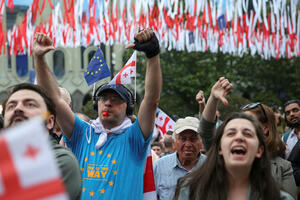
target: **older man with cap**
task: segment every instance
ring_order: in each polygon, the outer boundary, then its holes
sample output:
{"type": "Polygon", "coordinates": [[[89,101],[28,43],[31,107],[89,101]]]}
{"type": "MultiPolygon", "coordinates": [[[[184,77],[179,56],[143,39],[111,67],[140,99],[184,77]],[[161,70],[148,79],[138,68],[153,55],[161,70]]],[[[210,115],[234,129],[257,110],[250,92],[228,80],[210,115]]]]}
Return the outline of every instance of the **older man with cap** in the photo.
{"type": "Polygon", "coordinates": [[[173,199],[175,192],[177,180],[201,165],[204,161],[206,157],[205,155],[201,154],[200,150],[202,147],[202,142],[200,136],[197,131],[199,124],[199,119],[192,117],[185,117],[177,120],[175,124],[173,135],[172,135],[176,152],[163,157],[154,163],[154,173],[156,189],[158,196],[160,200],[168,200],[173,199]]]}

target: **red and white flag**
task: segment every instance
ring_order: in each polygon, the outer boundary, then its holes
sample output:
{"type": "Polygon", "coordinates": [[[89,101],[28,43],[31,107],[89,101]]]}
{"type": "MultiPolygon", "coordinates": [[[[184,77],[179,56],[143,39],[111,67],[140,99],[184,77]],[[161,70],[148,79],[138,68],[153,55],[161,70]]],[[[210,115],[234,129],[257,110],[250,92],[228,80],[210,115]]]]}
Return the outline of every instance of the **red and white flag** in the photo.
{"type": "Polygon", "coordinates": [[[134,52],[123,68],[120,71],[109,83],[110,84],[114,84],[118,85],[123,84],[129,84],[131,83],[131,79],[132,77],[136,77],[136,51],[134,51],[134,52]]]}
{"type": "Polygon", "coordinates": [[[150,144],[148,147],[147,153],[147,157],[145,165],[144,175],[143,194],[143,200],[157,200],[157,194],[155,188],[154,174],[153,171],[152,158],[150,144]]]}
{"type": "Polygon", "coordinates": [[[1,134],[0,139],[0,199],[8,199],[15,200],[20,199],[24,200],[41,199],[59,199],[61,200],[68,199],[63,182],[60,177],[60,173],[56,163],[54,153],[53,153],[48,140],[49,133],[46,131],[43,119],[39,117],[18,125],[6,130],[1,134]]]}
{"type": "Polygon", "coordinates": [[[158,107],[156,113],[156,118],[155,123],[163,138],[167,131],[172,131],[174,130],[175,122],[165,113],[160,109],[158,107]]]}

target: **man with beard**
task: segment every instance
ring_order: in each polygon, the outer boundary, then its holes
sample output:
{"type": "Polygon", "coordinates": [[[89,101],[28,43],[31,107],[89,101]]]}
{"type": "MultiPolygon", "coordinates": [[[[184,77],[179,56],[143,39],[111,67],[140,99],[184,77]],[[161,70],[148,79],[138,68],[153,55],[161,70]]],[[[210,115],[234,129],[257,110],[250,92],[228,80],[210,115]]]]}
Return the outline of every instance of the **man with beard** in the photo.
{"type": "Polygon", "coordinates": [[[295,99],[297,100],[291,100],[285,103],[284,106],[285,119],[287,124],[291,129],[291,130],[285,133],[282,138],[285,143],[286,143],[286,150],[285,155],[286,159],[290,161],[292,164],[293,169],[293,173],[298,189],[298,200],[300,196],[300,142],[300,100],[295,99]]]}
{"type": "Polygon", "coordinates": [[[285,118],[287,126],[291,128],[292,129],[285,133],[284,134],[282,138],[286,145],[287,146],[285,155],[287,159],[289,157],[295,145],[298,141],[300,137],[300,100],[290,100],[284,104],[284,110],[285,118]]]}
{"type": "MultiPolygon", "coordinates": [[[[55,138],[55,134],[53,133],[53,129],[55,122],[56,115],[55,106],[53,102],[47,95],[45,91],[39,86],[27,83],[23,83],[14,86],[6,99],[3,104],[4,128],[10,127],[32,118],[36,116],[43,115],[49,113],[49,117],[45,120],[45,124],[46,128],[49,132],[49,137],[53,151],[63,179],[67,191],[70,199],[80,199],[81,193],[81,181],[80,172],[78,162],[76,158],[72,153],[64,147],[58,144],[55,138]]],[[[45,173],[47,173],[47,169],[45,169],[45,173]]]]}
{"type": "Polygon", "coordinates": [[[138,199],[143,199],[143,181],[144,167],[146,159],[148,146],[151,140],[153,129],[155,122],[155,115],[159,100],[161,90],[162,78],[160,66],[159,50],[159,43],[154,33],[151,29],[145,29],[138,32],[135,36],[135,43],[125,46],[145,53],[147,57],[147,64],[146,68],[144,97],[139,108],[138,117],[132,125],[130,118],[134,111],[133,94],[123,85],[106,84],[98,88],[94,94],[94,108],[98,113],[98,118],[89,124],[80,119],[73,113],[71,109],[61,97],[58,86],[50,70],[45,58],[46,53],[54,49],[53,42],[47,35],[40,33],[36,33],[32,49],[35,66],[37,81],[49,94],[55,104],[57,113],[57,120],[63,131],[64,137],[68,146],[79,160],[82,177],[82,199],[100,199],[104,200],[119,199],[125,200],[138,199]]]}

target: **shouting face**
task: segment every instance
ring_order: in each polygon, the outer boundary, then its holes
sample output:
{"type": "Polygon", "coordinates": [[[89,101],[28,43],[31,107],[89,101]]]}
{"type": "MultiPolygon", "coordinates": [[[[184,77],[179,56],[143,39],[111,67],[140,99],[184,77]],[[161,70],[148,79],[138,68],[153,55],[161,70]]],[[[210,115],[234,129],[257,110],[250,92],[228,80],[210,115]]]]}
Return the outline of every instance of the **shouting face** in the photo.
{"type": "MultiPolygon", "coordinates": [[[[32,90],[24,89],[25,90],[20,90],[12,94],[8,100],[5,106],[4,121],[4,127],[9,127],[17,124],[26,120],[34,117],[40,115],[42,115],[48,112],[46,104],[44,100],[41,95],[36,92],[32,90]]],[[[52,114],[48,120],[47,119],[46,125],[49,131],[52,127],[53,129],[54,122],[54,118],[52,114]]]]}
{"type": "Polygon", "coordinates": [[[264,150],[263,146],[259,146],[259,141],[256,133],[255,128],[251,122],[246,119],[232,119],[225,127],[224,132],[221,139],[221,146],[219,154],[223,156],[226,168],[234,168],[239,167],[246,168],[250,169],[255,158],[260,158],[264,150]]]}

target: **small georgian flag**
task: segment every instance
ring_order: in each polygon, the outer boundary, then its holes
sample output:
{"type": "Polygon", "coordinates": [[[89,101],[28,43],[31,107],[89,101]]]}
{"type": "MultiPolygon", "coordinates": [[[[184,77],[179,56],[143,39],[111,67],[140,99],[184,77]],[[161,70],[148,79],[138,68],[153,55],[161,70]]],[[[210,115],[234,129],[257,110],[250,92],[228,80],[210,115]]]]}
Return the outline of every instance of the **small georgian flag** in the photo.
{"type": "Polygon", "coordinates": [[[0,140],[0,199],[20,199],[24,200],[39,199],[59,199],[61,200],[68,199],[55,158],[54,154],[50,146],[50,142],[48,140],[49,134],[45,127],[43,119],[41,117],[37,117],[8,129],[1,133],[0,140]]]}
{"type": "Polygon", "coordinates": [[[114,84],[118,85],[123,84],[129,84],[131,83],[131,79],[132,77],[136,77],[136,51],[134,51],[134,52],[123,68],[120,71],[109,83],[110,84],[114,84]]]}

